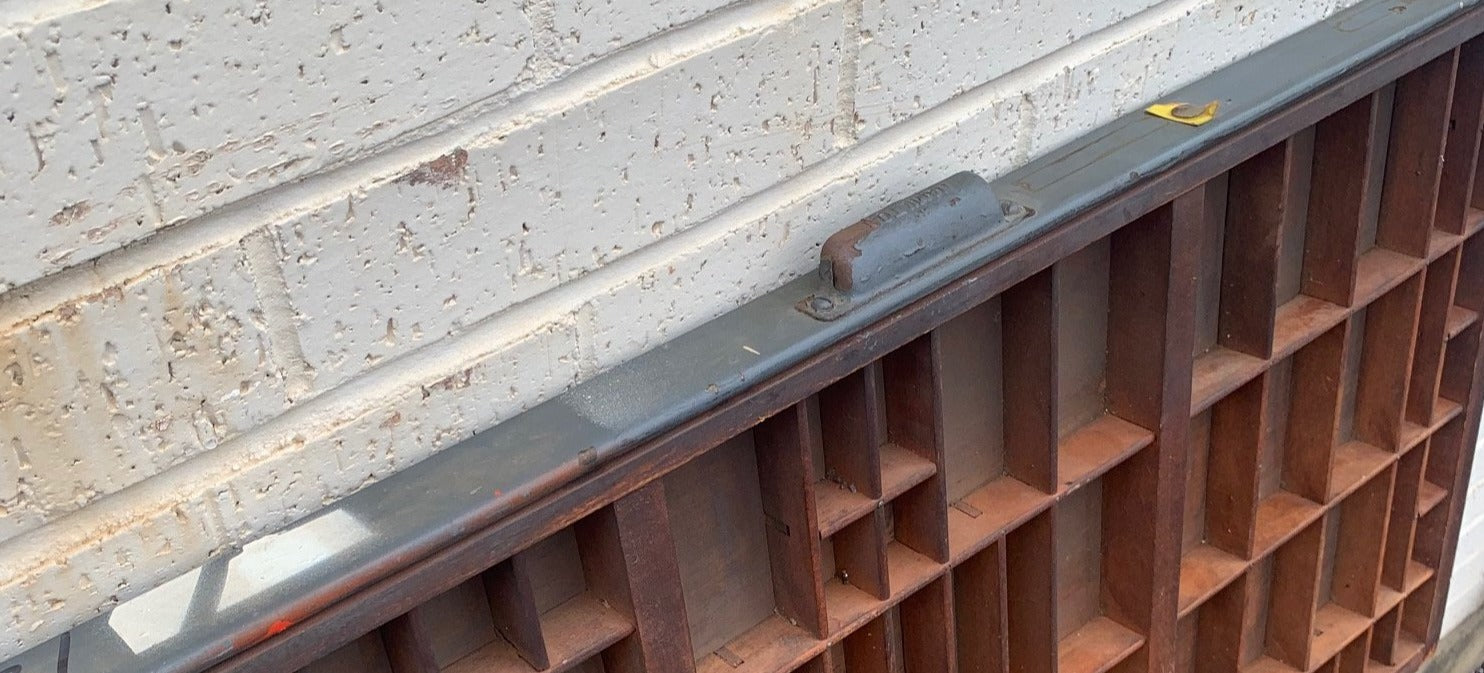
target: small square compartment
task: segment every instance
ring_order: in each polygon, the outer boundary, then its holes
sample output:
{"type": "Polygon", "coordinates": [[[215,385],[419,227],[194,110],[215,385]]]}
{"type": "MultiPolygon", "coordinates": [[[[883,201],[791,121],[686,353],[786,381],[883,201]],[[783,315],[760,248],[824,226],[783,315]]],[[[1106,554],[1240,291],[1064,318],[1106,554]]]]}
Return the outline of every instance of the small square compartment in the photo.
{"type": "Polygon", "coordinates": [[[1062,498],[1054,509],[1056,575],[1056,637],[1058,641],[1058,670],[1062,673],[1101,673],[1112,669],[1144,644],[1143,627],[1134,623],[1135,617],[1118,613],[1121,609],[1140,610],[1133,605],[1118,606],[1116,597],[1143,596],[1151,587],[1150,566],[1132,563],[1131,550],[1136,540],[1152,538],[1152,519],[1129,515],[1130,501],[1137,501],[1134,481],[1128,478],[1129,465],[1120,465],[1107,475],[1062,498]]]}
{"type": "Polygon", "coordinates": [[[812,576],[808,536],[815,536],[802,507],[804,492],[787,490],[788,473],[803,468],[806,428],[802,422],[804,410],[795,407],[711,449],[662,478],[691,643],[698,670],[775,670],[801,664],[813,655],[819,634],[809,631],[820,628],[818,578],[812,576]]]}

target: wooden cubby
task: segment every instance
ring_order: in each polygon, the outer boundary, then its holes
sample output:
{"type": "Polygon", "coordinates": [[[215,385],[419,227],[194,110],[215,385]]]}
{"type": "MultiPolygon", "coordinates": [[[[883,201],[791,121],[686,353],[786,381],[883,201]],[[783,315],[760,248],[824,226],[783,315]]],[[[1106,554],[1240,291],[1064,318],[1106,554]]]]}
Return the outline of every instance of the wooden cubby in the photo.
{"type": "Polygon", "coordinates": [[[1336,97],[1282,134],[1244,136],[1216,170],[1193,171],[1121,211],[1097,210],[934,294],[795,369],[785,384],[757,383],[757,405],[716,414],[637,449],[632,475],[609,479],[582,520],[518,545],[521,550],[303,670],[405,673],[571,670],[595,672],[816,673],[1128,673],[1172,669],[1181,673],[1365,673],[1412,670],[1437,634],[1479,412],[1479,358],[1484,302],[1484,190],[1475,189],[1484,87],[1484,41],[1424,57],[1395,82],[1336,97]]]}
{"type": "Polygon", "coordinates": [[[671,544],[661,536],[643,537],[618,531],[662,523],[667,512],[660,493],[651,489],[633,494],[552,535],[424,603],[303,670],[307,673],[398,672],[432,670],[454,673],[522,673],[535,670],[593,672],[646,670],[636,625],[644,622],[654,629],[684,624],[646,607],[642,586],[659,576],[674,584],[674,565],[635,562],[662,554],[671,544]]]}

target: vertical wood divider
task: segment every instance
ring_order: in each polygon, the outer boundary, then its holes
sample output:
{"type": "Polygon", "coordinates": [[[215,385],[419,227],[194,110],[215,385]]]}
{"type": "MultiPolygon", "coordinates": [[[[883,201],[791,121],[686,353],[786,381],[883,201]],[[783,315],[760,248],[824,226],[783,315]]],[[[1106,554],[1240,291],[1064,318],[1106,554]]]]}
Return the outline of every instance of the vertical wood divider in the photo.
{"type": "Polygon", "coordinates": [[[886,552],[886,511],[884,507],[878,507],[869,514],[850,524],[834,535],[834,549],[837,572],[842,580],[879,600],[886,600],[890,595],[889,578],[886,552]]]}
{"type": "Polygon", "coordinates": [[[1467,406],[1472,397],[1475,363],[1481,340],[1481,325],[1476,323],[1452,339],[1447,347],[1440,377],[1439,394],[1444,398],[1467,406]]]}
{"type": "MultiPolygon", "coordinates": [[[[1442,426],[1429,441],[1429,452],[1424,479],[1449,490],[1459,481],[1457,471],[1465,453],[1471,452],[1472,446],[1465,446],[1464,424],[1460,418],[1442,426]]],[[[1415,533],[1413,557],[1427,567],[1438,568],[1441,561],[1448,521],[1445,505],[1456,497],[1451,489],[1445,503],[1428,515],[1419,519],[1415,533]]]]}
{"type": "Polygon", "coordinates": [[[1303,256],[1301,293],[1343,306],[1354,304],[1357,276],[1360,232],[1370,194],[1378,187],[1364,167],[1370,165],[1375,148],[1376,126],[1381,118],[1380,96],[1372,93],[1320,122],[1316,127],[1313,169],[1303,256]]]}
{"type": "Polygon", "coordinates": [[[1180,546],[1183,509],[1185,461],[1190,432],[1191,359],[1194,337],[1194,299],[1198,261],[1197,235],[1206,210],[1205,188],[1189,192],[1114,233],[1110,243],[1110,292],[1106,397],[1110,413],[1155,432],[1155,443],[1106,476],[1105,488],[1125,497],[1104,499],[1102,602],[1106,616],[1146,636],[1146,648],[1130,666],[1150,671],[1172,670],[1177,657],[1179,560],[1174,554],[1149,555],[1149,549],[1176,549],[1180,546]]]}
{"type": "Polygon", "coordinates": [[[1371,633],[1369,629],[1367,631],[1342,649],[1336,673],[1366,673],[1369,658],[1371,633]]]}
{"type": "Polygon", "coordinates": [[[1423,643],[1427,639],[1434,613],[1434,603],[1446,603],[1446,597],[1436,593],[1436,586],[1439,582],[1435,578],[1429,580],[1404,600],[1401,616],[1401,631],[1413,640],[1423,643]]]}
{"type": "Polygon", "coordinates": [[[890,441],[933,463],[936,470],[927,480],[892,500],[896,539],[908,547],[939,563],[948,563],[947,500],[943,438],[943,392],[940,373],[943,367],[941,345],[936,332],[930,332],[887,356],[882,363],[886,390],[886,416],[890,441]]]}
{"type": "Polygon", "coordinates": [[[1426,445],[1402,455],[1396,466],[1396,477],[1387,532],[1382,578],[1387,586],[1400,591],[1405,589],[1407,568],[1412,556],[1419,490],[1426,458],[1426,445]]]}
{"type": "Polygon", "coordinates": [[[1401,624],[1401,610],[1400,606],[1382,616],[1373,626],[1370,647],[1371,657],[1382,664],[1389,666],[1394,666],[1400,663],[1398,659],[1401,624]]]}
{"type": "Polygon", "coordinates": [[[822,552],[815,503],[810,493],[817,479],[812,462],[813,447],[822,440],[820,429],[806,401],[798,403],[761,423],[754,430],[763,512],[768,521],[766,528],[775,604],[780,613],[816,637],[823,638],[828,635],[820,560],[822,552]]]}
{"type": "Polygon", "coordinates": [[[1270,378],[1265,372],[1212,407],[1207,489],[1207,539],[1213,546],[1243,558],[1251,558],[1255,550],[1255,529],[1259,492],[1259,476],[1262,442],[1267,433],[1267,413],[1270,378]]]}
{"type": "Polygon", "coordinates": [[[954,640],[955,622],[951,574],[935,580],[922,589],[904,599],[899,608],[903,626],[902,641],[903,657],[906,671],[940,671],[944,673],[955,673],[958,669],[954,640]]]}
{"type": "Polygon", "coordinates": [[[845,638],[844,644],[845,669],[851,673],[901,673],[904,667],[898,639],[901,631],[900,618],[895,610],[889,610],[845,638]]]}
{"type": "Polygon", "coordinates": [[[1484,110],[1480,109],[1484,102],[1484,40],[1476,38],[1465,43],[1460,47],[1448,128],[1435,223],[1436,227],[1450,234],[1464,234],[1468,206],[1477,198],[1476,187],[1481,132],[1484,128],[1484,110]]]}
{"type": "Polygon", "coordinates": [[[1460,265],[1454,295],[1454,304],[1478,312],[1484,311],[1484,236],[1475,235],[1466,240],[1461,247],[1460,265]]]}
{"type": "Polygon", "coordinates": [[[1007,535],[1005,545],[1008,586],[1008,638],[1009,668],[1011,673],[1056,673],[1058,669],[1056,558],[1056,543],[1053,510],[1038,515],[1007,535]]]}
{"type": "Polygon", "coordinates": [[[1403,416],[1420,307],[1422,278],[1414,275],[1372,303],[1366,311],[1364,341],[1355,402],[1355,431],[1356,438],[1386,450],[1396,451],[1400,448],[1403,416]]]}
{"type": "Polygon", "coordinates": [[[1297,206],[1294,185],[1298,167],[1295,140],[1288,139],[1258,154],[1230,171],[1218,324],[1218,344],[1233,350],[1264,359],[1273,356],[1274,327],[1278,305],[1277,293],[1278,273],[1284,213],[1297,206]]]}
{"type": "Polygon", "coordinates": [[[1453,250],[1428,265],[1424,273],[1422,294],[1406,408],[1406,419],[1421,426],[1430,425],[1435,413],[1445,347],[1447,315],[1452,304],[1459,259],[1458,250],[1453,250]]]}
{"type": "Polygon", "coordinates": [[[1335,449],[1340,442],[1340,429],[1344,400],[1342,380],[1349,349],[1351,321],[1346,320],[1294,353],[1292,366],[1289,420],[1285,432],[1283,458],[1283,488],[1317,503],[1326,503],[1330,500],[1335,449]]]}
{"type": "Polygon", "coordinates": [[[1343,502],[1338,533],[1337,556],[1334,560],[1332,591],[1333,602],[1353,612],[1368,617],[1376,617],[1386,534],[1389,522],[1389,509],[1395,481],[1395,468],[1388,468],[1384,473],[1371,479],[1343,502]]]}
{"type": "Polygon", "coordinates": [[[823,446],[827,476],[873,499],[880,498],[882,494],[880,448],[886,437],[885,416],[881,366],[878,361],[826,388],[819,395],[823,446]]]}
{"type": "Polygon", "coordinates": [[[533,590],[530,573],[529,558],[525,552],[519,552],[482,574],[482,581],[495,629],[499,635],[511,644],[522,659],[538,670],[545,670],[550,664],[533,590]]]}
{"type": "Polygon", "coordinates": [[[1250,594],[1255,591],[1255,580],[1249,571],[1216,594],[1200,608],[1197,626],[1197,650],[1195,656],[1194,673],[1202,673],[1209,671],[1237,671],[1246,664],[1244,652],[1248,649],[1246,642],[1248,632],[1247,621],[1249,615],[1246,609],[1250,594]]]}
{"type": "Polygon", "coordinates": [[[966,672],[981,673],[1007,673],[1009,660],[1008,641],[1007,570],[1004,550],[1005,544],[1003,540],[994,543],[966,560],[954,569],[952,583],[955,604],[957,658],[960,668],[966,672]]]}
{"type": "Polygon", "coordinates": [[[1004,420],[1004,438],[1006,471],[1010,475],[1046,493],[1057,493],[1057,451],[1058,435],[1056,347],[1057,339],[1056,275],[1054,265],[1009,288],[1002,296],[1004,420]]]}
{"type": "Polygon", "coordinates": [[[1452,50],[1398,79],[1391,125],[1391,131],[1377,232],[1377,245],[1413,257],[1425,258],[1436,209],[1450,108],[1438,102],[1451,101],[1458,51],[1452,50]]]}
{"type": "Polygon", "coordinates": [[[655,480],[578,523],[579,539],[589,540],[589,548],[582,554],[584,568],[592,588],[620,613],[633,619],[634,632],[603,652],[603,667],[610,673],[692,673],[695,668],[688,622],[663,484],[655,480]]]}
{"type": "Polygon", "coordinates": [[[438,673],[438,668],[435,660],[427,624],[419,606],[401,615],[382,626],[379,630],[392,673],[438,673]]]}
{"type": "Polygon", "coordinates": [[[1320,576],[1323,572],[1325,520],[1321,519],[1309,526],[1278,548],[1274,555],[1274,572],[1269,597],[1269,607],[1267,615],[1267,640],[1269,652],[1276,658],[1300,670],[1309,670],[1312,666],[1312,638],[1318,606],[1320,576]]]}

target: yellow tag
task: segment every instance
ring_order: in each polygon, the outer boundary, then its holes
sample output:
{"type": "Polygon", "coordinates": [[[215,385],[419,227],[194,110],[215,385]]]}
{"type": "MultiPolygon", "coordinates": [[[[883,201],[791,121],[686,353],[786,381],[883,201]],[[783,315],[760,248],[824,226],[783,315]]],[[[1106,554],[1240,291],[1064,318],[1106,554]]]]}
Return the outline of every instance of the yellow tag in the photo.
{"type": "Polygon", "coordinates": [[[1179,102],[1154,104],[1145,109],[1147,113],[1160,118],[1192,126],[1200,126],[1206,124],[1214,118],[1219,108],[1219,101],[1211,101],[1202,108],[1198,108],[1190,104],[1179,102]]]}

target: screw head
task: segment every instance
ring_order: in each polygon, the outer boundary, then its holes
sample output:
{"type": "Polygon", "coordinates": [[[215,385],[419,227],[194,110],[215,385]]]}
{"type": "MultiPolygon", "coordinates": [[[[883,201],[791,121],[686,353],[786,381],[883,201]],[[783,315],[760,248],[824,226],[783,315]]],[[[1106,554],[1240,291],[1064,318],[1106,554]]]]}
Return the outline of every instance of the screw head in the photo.
{"type": "Polygon", "coordinates": [[[828,297],[820,296],[812,296],[809,301],[809,305],[811,309],[820,312],[826,312],[834,309],[835,305],[834,301],[828,297]]]}

